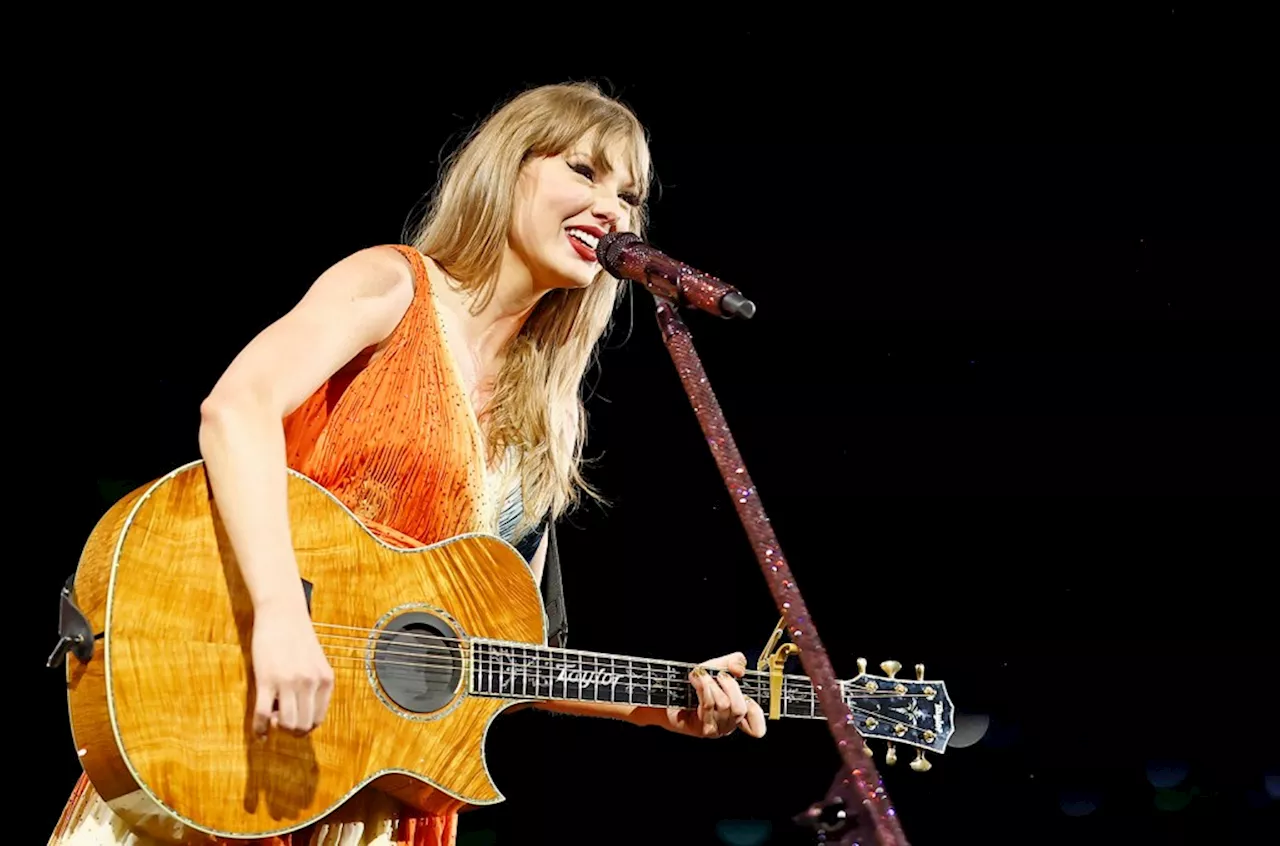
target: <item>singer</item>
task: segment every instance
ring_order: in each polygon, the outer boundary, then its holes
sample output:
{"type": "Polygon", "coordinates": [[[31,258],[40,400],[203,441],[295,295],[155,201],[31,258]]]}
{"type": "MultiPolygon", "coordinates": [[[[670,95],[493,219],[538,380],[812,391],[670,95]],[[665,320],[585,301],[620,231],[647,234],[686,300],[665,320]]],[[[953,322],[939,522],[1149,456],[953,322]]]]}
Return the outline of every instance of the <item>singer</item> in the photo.
{"type": "MultiPolygon", "coordinates": [[[[305,474],[332,492],[381,540],[400,547],[420,547],[475,531],[498,535],[521,551],[542,588],[552,633],[562,642],[565,631],[555,523],[585,496],[599,496],[580,472],[586,422],[579,387],[596,345],[609,325],[623,285],[598,262],[597,246],[613,232],[642,234],[651,169],[644,130],[628,107],[584,83],[530,89],[498,108],[445,163],[426,214],[406,244],[375,246],[342,258],[318,277],[295,305],[236,355],[202,403],[198,447],[252,603],[253,731],[309,733],[327,717],[334,672],[310,621],[287,523],[285,466],[305,474]]],[[[538,703],[547,711],[614,718],[701,738],[765,734],[764,714],[735,681],[745,670],[745,657],[739,653],[707,661],[691,674],[697,709],[639,707],[608,703],[538,703]]],[[[430,846],[455,843],[457,814],[423,814],[367,788],[324,821],[273,839],[233,842],[301,846],[343,843],[430,846]]],[[[160,843],[130,830],[82,774],[49,841],[62,846],[160,843]]]]}

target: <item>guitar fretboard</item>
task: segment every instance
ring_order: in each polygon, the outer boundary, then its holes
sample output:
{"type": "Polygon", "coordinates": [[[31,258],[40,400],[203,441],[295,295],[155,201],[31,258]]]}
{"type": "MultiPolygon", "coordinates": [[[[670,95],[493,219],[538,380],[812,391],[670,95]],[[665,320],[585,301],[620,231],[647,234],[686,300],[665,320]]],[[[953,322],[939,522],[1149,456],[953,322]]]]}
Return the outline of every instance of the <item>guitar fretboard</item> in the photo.
{"type": "MultiPolygon", "coordinates": [[[[688,676],[696,665],[675,662],[474,639],[471,643],[470,694],[528,700],[561,700],[616,703],[658,707],[697,707],[697,696],[688,676]]],[[[786,675],[781,688],[781,714],[788,717],[823,718],[811,681],[803,675],[786,675]]],[[[737,682],[745,695],[755,700],[767,713],[770,702],[768,672],[750,670],[737,682]]]]}

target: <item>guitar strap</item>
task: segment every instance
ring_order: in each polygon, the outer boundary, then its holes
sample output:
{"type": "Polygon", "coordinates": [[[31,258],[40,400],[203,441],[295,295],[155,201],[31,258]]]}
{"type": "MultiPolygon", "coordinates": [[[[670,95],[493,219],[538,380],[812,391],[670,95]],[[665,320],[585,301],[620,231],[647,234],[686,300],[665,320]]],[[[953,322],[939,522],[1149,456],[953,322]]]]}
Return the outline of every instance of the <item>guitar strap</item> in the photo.
{"type": "Polygon", "coordinates": [[[549,646],[564,648],[567,643],[567,617],[565,612],[559,555],[554,522],[548,524],[548,543],[542,583],[543,598],[548,618],[549,646]]]}
{"type": "Polygon", "coordinates": [[[567,618],[565,610],[559,555],[555,527],[555,523],[544,519],[539,528],[528,533],[517,548],[527,561],[531,561],[541,541],[543,534],[547,535],[548,544],[540,588],[548,622],[548,646],[564,648],[567,642],[567,618]]]}

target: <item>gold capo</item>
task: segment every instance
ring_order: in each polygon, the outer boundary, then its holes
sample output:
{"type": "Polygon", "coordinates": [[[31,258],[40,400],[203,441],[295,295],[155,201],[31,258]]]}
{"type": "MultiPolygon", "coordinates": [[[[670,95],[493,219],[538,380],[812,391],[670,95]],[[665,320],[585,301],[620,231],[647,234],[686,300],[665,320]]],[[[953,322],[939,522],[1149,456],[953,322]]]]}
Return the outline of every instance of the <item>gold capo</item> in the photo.
{"type": "Polygon", "coordinates": [[[785,664],[789,657],[799,651],[799,647],[791,641],[778,646],[778,642],[785,632],[786,618],[783,614],[758,658],[757,669],[761,671],[768,669],[770,687],[769,720],[776,720],[781,718],[783,672],[785,664]]]}

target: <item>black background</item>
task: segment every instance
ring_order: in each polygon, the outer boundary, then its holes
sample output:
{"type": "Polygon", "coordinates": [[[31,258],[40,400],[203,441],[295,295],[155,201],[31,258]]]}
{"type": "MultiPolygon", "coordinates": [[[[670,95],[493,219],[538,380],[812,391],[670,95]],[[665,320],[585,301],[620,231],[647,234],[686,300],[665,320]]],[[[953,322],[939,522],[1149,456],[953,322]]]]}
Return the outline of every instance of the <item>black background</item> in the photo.
{"type": "MultiPolygon", "coordinates": [[[[592,78],[631,104],[649,128],[659,180],[650,235],[658,247],[743,289],[760,310],[750,323],[685,315],[727,418],[838,673],[853,675],[856,656],[923,664],[946,682],[959,709],[992,719],[981,743],[936,757],[930,774],[880,766],[912,843],[1254,843],[1274,820],[1277,765],[1273,608],[1276,372],[1275,146],[1258,133],[1267,112],[1258,22],[1163,9],[1103,20],[965,19],[887,24],[822,16],[791,33],[764,22],[706,40],[633,24],[596,39],[569,25],[468,53],[462,35],[393,21],[341,36],[222,34],[199,28],[158,40],[85,28],[73,78],[45,96],[32,88],[34,164],[16,175],[41,187],[27,217],[55,244],[35,257],[34,310],[20,370],[45,390],[12,417],[41,466],[15,488],[57,525],[44,529],[21,661],[40,767],[22,817],[46,837],[78,772],[58,673],[41,667],[53,639],[57,590],[108,500],[195,457],[199,401],[237,349],[293,303],[326,266],[362,246],[395,241],[435,180],[439,156],[495,104],[530,84],[592,78]],[[1186,775],[1164,789],[1156,770],[1186,775]]],[[[691,661],[762,646],[778,615],[654,326],[652,298],[636,289],[592,376],[590,453],[611,507],[584,509],[561,529],[572,646],[691,661]]],[[[788,818],[824,793],[839,761],[822,722],[778,722],[764,740],[699,741],[610,721],[520,713],[499,720],[488,737],[490,767],[508,802],[464,817],[461,843],[805,843],[788,818]],[[716,829],[725,820],[767,821],[768,841],[716,829]]]]}

